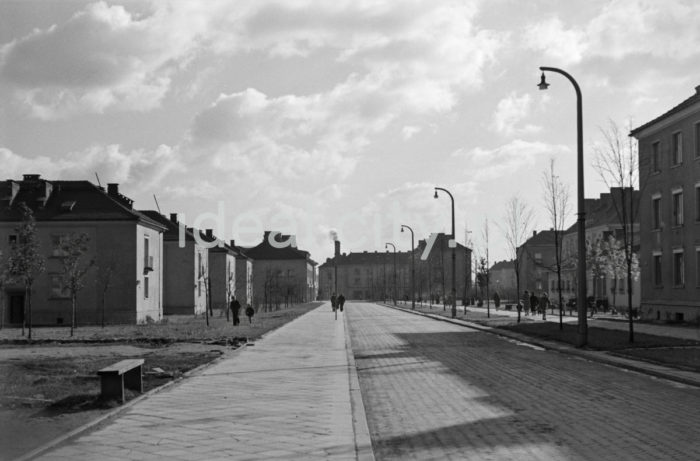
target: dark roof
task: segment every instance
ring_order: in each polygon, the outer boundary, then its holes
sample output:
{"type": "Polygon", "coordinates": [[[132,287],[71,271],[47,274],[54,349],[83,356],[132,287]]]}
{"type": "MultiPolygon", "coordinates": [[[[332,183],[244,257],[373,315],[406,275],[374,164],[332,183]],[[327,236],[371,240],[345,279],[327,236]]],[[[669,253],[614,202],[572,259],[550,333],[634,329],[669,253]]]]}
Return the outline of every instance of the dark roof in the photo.
{"type": "MultiPolygon", "coordinates": [[[[265,231],[262,242],[255,247],[244,249],[245,254],[254,260],[288,260],[301,259],[309,261],[313,265],[318,264],[310,258],[309,252],[291,246],[287,246],[280,248],[273,247],[268,240],[270,231],[265,231]]],[[[281,243],[286,241],[291,236],[277,233],[274,240],[281,243]]]]}
{"type": "MultiPolygon", "coordinates": [[[[622,188],[611,188],[611,192],[600,194],[599,199],[585,199],[585,224],[587,229],[603,225],[617,225],[621,222],[617,213],[616,202],[619,203],[622,198],[622,188]]],[[[640,190],[633,190],[634,197],[632,198],[633,203],[639,203],[640,190]]],[[[577,223],[575,223],[563,233],[567,234],[577,232],[577,223]]],[[[631,188],[625,188],[628,194],[631,188]]],[[[627,200],[629,196],[627,194],[624,199],[627,200]]],[[[638,212],[636,220],[638,223],[638,212]]]]}
{"type": "Polygon", "coordinates": [[[640,132],[647,128],[656,124],[666,118],[670,116],[683,110],[684,109],[693,105],[696,103],[700,102],[700,86],[695,87],[696,93],[692,96],[682,102],[668,111],[656,118],[634,129],[630,132],[630,136],[635,136],[640,132]]]}
{"type": "MultiPolygon", "coordinates": [[[[180,228],[179,230],[180,223],[171,220],[154,210],[140,210],[139,212],[145,215],[164,226],[166,230],[164,234],[164,240],[167,241],[179,240],[180,232],[180,228]]],[[[185,228],[184,236],[186,241],[194,241],[194,236],[192,228],[185,228]]]]}
{"type": "Polygon", "coordinates": [[[522,246],[547,245],[554,245],[554,230],[546,230],[544,231],[540,231],[536,234],[532,236],[524,242],[522,246]]]}
{"type": "Polygon", "coordinates": [[[491,267],[490,271],[498,270],[513,270],[514,268],[514,264],[515,264],[513,260],[505,260],[497,262],[491,267]]]}
{"type": "Polygon", "coordinates": [[[151,218],[131,208],[132,201],[123,195],[109,195],[104,189],[86,181],[43,180],[37,175],[25,175],[25,181],[8,180],[0,182],[0,221],[9,222],[21,221],[22,217],[19,204],[24,203],[31,209],[37,222],[48,221],[137,221],[152,228],[163,229],[164,226],[151,218]]]}

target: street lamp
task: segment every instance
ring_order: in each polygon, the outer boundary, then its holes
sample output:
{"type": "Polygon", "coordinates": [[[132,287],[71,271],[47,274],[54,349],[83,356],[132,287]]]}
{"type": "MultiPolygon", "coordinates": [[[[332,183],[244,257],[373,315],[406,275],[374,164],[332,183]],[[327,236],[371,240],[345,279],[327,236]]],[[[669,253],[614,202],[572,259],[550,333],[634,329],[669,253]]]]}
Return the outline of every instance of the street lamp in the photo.
{"type": "Polygon", "coordinates": [[[404,233],[404,228],[408,229],[411,233],[411,271],[412,269],[411,277],[412,299],[412,309],[415,309],[415,257],[414,252],[415,254],[414,239],[414,232],[411,227],[405,225],[401,225],[401,232],[404,233]]]}
{"type": "Polygon", "coordinates": [[[388,249],[388,246],[391,245],[393,249],[394,255],[394,278],[394,304],[396,307],[397,301],[397,282],[396,261],[396,248],[394,244],[388,241],[385,245],[385,249],[388,249]]]}
{"type": "Polygon", "coordinates": [[[540,90],[546,90],[549,85],[545,80],[545,71],[559,73],[568,79],[574,87],[577,98],[577,180],[578,218],[577,222],[578,244],[577,278],[578,278],[577,295],[578,327],[577,346],[581,347],[587,344],[586,291],[586,271],[585,218],[584,175],[583,146],[582,105],[582,97],[580,87],[572,76],[563,70],[552,67],[539,67],[542,73],[540,82],[538,86],[540,90]]]}
{"type": "Polygon", "coordinates": [[[448,194],[451,200],[452,219],[451,220],[451,240],[450,245],[452,249],[452,310],[451,314],[452,318],[456,318],[456,251],[455,228],[454,196],[446,189],[438,187],[435,187],[434,199],[437,199],[439,190],[448,194]]]}

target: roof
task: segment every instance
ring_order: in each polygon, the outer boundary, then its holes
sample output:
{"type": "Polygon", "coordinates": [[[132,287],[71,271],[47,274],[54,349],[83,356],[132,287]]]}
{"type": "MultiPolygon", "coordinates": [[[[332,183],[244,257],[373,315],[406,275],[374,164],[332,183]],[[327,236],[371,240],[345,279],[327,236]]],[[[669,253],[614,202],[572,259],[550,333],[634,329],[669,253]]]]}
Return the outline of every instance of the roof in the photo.
{"type": "Polygon", "coordinates": [[[22,213],[19,204],[24,203],[31,209],[37,222],[54,221],[134,221],[164,231],[164,226],[155,220],[131,208],[131,200],[120,194],[116,196],[108,194],[104,189],[86,181],[45,180],[36,175],[25,175],[25,180],[17,181],[11,179],[0,182],[0,222],[16,222],[22,220],[22,213]]]}
{"type": "MultiPolygon", "coordinates": [[[[246,255],[254,260],[290,260],[299,259],[308,261],[313,265],[318,264],[310,258],[310,253],[291,246],[284,246],[281,248],[274,247],[269,242],[269,237],[270,231],[265,231],[262,242],[255,247],[244,249],[246,255]]],[[[287,241],[291,237],[280,233],[276,233],[274,239],[277,242],[282,243],[287,241]]]]}
{"type": "Polygon", "coordinates": [[[523,243],[521,246],[552,245],[554,244],[554,238],[555,234],[554,230],[547,230],[543,231],[538,232],[523,243]]]}
{"type": "MultiPolygon", "coordinates": [[[[393,251],[380,252],[376,251],[373,252],[364,251],[358,252],[344,253],[340,255],[329,258],[319,267],[329,267],[335,264],[342,265],[359,265],[393,263],[393,251]]],[[[436,238],[432,248],[438,249],[441,248],[448,249],[449,236],[443,233],[439,233],[436,238]]],[[[410,262],[411,251],[396,251],[397,262],[402,264],[410,262]]],[[[427,244],[426,240],[420,239],[415,248],[415,252],[417,257],[421,256],[427,244]]],[[[468,250],[464,245],[457,243],[457,249],[461,251],[461,249],[468,250]]]]}
{"type": "Polygon", "coordinates": [[[515,264],[513,260],[505,260],[497,262],[491,267],[490,271],[505,270],[513,270],[514,268],[514,264],[515,264]]]}
{"type": "Polygon", "coordinates": [[[650,127],[671,116],[697,103],[700,103],[700,86],[695,86],[696,93],[668,111],[652,120],[630,131],[630,136],[635,136],[645,129],[650,127]]]}
{"type": "MultiPolygon", "coordinates": [[[[611,192],[600,194],[599,199],[585,199],[585,224],[587,229],[605,225],[620,225],[620,219],[618,216],[615,202],[621,200],[622,188],[611,188],[611,192]]],[[[564,232],[566,234],[577,232],[577,223],[575,223],[564,232]]],[[[634,203],[638,203],[640,190],[633,190],[634,197],[632,199],[634,203]]],[[[630,188],[625,188],[626,193],[630,191],[630,188]]],[[[639,218],[637,212],[637,223],[639,218]]]]}
{"type": "MultiPolygon", "coordinates": [[[[164,240],[167,241],[179,240],[180,236],[180,227],[181,223],[169,219],[165,216],[154,210],[140,210],[139,212],[143,214],[164,226],[166,230],[164,234],[164,240]]],[[[192,228],[185,228],[184,237],[186,241],[194,241],[194,234],[192,228]]]]}

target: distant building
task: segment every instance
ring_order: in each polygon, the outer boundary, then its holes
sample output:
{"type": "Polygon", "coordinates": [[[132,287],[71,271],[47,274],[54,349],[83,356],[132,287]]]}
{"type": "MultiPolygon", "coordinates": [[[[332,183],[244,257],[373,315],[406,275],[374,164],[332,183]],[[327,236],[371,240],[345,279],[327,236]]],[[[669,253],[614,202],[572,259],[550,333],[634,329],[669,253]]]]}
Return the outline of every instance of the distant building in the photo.
{"type": "Polygon", "coordinates": [[[209,284],[209,295],[211,298],[211,309],[225,310],[235,295],[236,281],[236,259],[237,251],[224,241],[217,238],[213,233],[213,229],[207,229],[203,232],[200,231],[199,236],[201,240],[210,244],[208,251],[208,258],[209,264],[206,269],[207,275],[206,280],[209,284]]]}
{"type": "Polygon", "coordinates": [[[489,274],[490,292],[498,292],[499,296],[504,300],[509,299],[513,300],[517,299],[516,294],[516,280],[513,260],[503,260],[495,263],[490,269],[489,274]]]}
{"type": "Polygon", "coordinates": [[[307,302],[315,300],[317,294],[316,267],[317,263],[312,260],[308,252],[287,244],[294,237],[275,232],[265,231],[262,242],[255,247],[244,249],[246,256],[253,259],[253,298],[255,306],[276,307],[282,304],[298,302],[307,302]],[[271,238],[275,246],[270,243],[271,238]]]}
{"type": "MultiPolygon", "coordinates": [[[[601,194],[598,199],[585,199],[586,225],[586,240],[590,246],[598,242],[606,242],[610,236],[614,236],[621,245],[624,240],[622,227],[618,213],[622,196],[620,188],[612,188],[610,192],[601,194]]],[[[592,262],[589,255],[587,261],[587,296],[592,296],[598,299],[607,300],[610,305],[614,305],[618,310],[628,308],[628,303],[626,274],[615,277],[609,269],[600,270],[594,266],[601,266],[592,262]]],[[[564,232],[562,240],[562,296],[564,300],[576,298],[577,282],[577,223],[564,232]]],[[[637,277],[632,279],[632,308],[638,307],[640,300],[640,279],[637,277]]],[[[633,224],[634,238],[632,245],[632,251],[638,255],[639,250],[639,220],[633,224]]],[[[558,298],[558,293],[556,285],[556,274],[550,280],[550,299],[558,298]]],[[[627,188],[625,197],[629,198],[632,191],[631,200],[637,203],[639,199],[639,191],[627,188]]]]}
{"type": "Polygon", "coordinates": [[[641,251],[640,261],[642,278],[641,315],[649,319],[680,321],[700,321],[700,86],[696,86],[695,94],[660,116],[631,131],[631,135],[639,140],[640,188],[642,192],[640,209],[641,251]]]}
{"type": "Polygon", "coordinates": [[[542,292],[549,292],[550,288],[550,280],[556,279],[556,268],[554,230],[547,230],[545,231],[533,231],[533,235],[527,240],[517,249],[519,262],[520,284],[520,298],[526,289],[531,293],[534,291],[539,297],[542,292]]]}
{"type": "Polygon", "coordinates": [[[253,279],[254,273],[253,268],[254,260],[248,256],[243,248],[235,245],[235,241],[231,239],[230,245],[236,252],[236,267],[235,296],[243,306],[250,304],[253,305],[253,279]]]}
{"type": "MultiPolygon", "coordinates": [[[[62,181],[46,180],[35,174],[25,174],[22,180],[7,180],[0,183],[0,248],[5,258],[10,252],[11,242],[18,240],[16,230],[22,219],[19,205],[24,202],[34,213],[40,250],[46,256],[46,271],[38,277],[33,287],[32,304],[32,323],[36,325],[52,325],[71,324],[71,301],[67,292],[63,289],[61,264],[62,252],[60,245],[72,234],[84,233],[90,238],[88,251],[83,257],[85,262],[94,259],[96,266],[85,277],[85,286],[78,294],[77,320],[79,324],[101,323],[102,289],[99,275],[108,268],[112,268],[109,287],[105,299],[105,322],[110,323],[142,323],[161,320],[163,313],[163,282],[162,278],[163,236],[166,227],[132,208],[133,201],[119,192],[118,184],[108,184],[107,191],[87,181],[62,181]]],[[[23,320],[24,289],[17,285],[9,285],[0,294],[6,300],[5,323],[20,325],[23,320]]]]}
{"type": "MultiPolygon", "coordinates": [[[[349,299],[382,300],[403,299],[411,299],[412,290],[411,283],[411,252],[392,251],[382,252],[362,252],[340,253],[341,244],[336,240],[334,257],[328,259],[319,267],[320,299],[328,299],[335,292],[344,294],[349,299]]],[[[421,257],[426,247],[426,240],[419,240],[413,254],[415,269],[415,300],[444,299],[446,295],[451,295],[452,285],[451,249],[448,245],[449,237],[441,233],[436,238],[427,260],[423,261],[421,257]]],[[[471,249],[457,243],[456,254],[456,292],[458,300],[464,299],[471,290],[471,249]]]]}
{"type": "Polygon", "coordinates": [[[141,212],[165,227],[164,242],[163,278],[164,282],[164,314],[168,315],[177,314],[203,314],[207,303],[207,295],[201,276],[204,269],[209,266],[209,256],[207,248],[196,241],[192,228],[187,228],[177,220],[177,214],[171,214],[169,219],[158,212],[151,210],[141,212]]]}

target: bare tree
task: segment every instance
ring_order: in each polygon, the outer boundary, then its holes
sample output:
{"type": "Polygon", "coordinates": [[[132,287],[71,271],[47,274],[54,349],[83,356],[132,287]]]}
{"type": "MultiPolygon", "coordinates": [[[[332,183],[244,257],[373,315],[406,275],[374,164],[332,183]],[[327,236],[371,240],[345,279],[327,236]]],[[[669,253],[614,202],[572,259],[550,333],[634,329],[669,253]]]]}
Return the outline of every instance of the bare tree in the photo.
{"type": "Polygon", "coordinates": [[[625,138],[617,124],[610,120],[606,129],[600,129],[603,136],[604,143],[595,147],[595,160],[592,164],[608,188],[619,188],[619,194],[611,193],[612,200],[617,216],[622,227],[622,243],[624,248],[627,271],[628,317],[629,325],[629,342],[634,342],[634,329],[632,303],[633,258],[634,225],[639,213],[641,193],[634,194],[634,188],[640,186],[637,147],[632,137],[625,138]]]}
{"type": "Polygon", "coordinates": [[[514,266],[516,281],[517,298],[519,299],[520,293],[520,278],[521,258],[518,250],[531,233],[531,222],[533,218],[533,212],[531,208],[524,203],[515,195],[506,203],[506,213],[504,217],[502,231],[504,235],[508,249],[514,262],[514,266]]]}
{"type": "Polygon", "coordinates": [[[18,239],[11,245],[11,254],[8,261],[9,272],[12,277],[23,284],[25,288],[24,311],[22,327],[22,335],[24,335],[25,325],[28,325],[28,340],[32,339],[31,297],[32,287],[38,275],[45,271],[45,258],[40,252],[40,245],[36,235],[36,224],[32,210],[23,202],[18,205],[22,213],[22,221],[16,230],[18,239]]]}
{"type": "Polygon", "coordinates": [[[482,231],[482,237],[484,244],[484,272],[483,276],[485,284],[486,295],[487,311],[487,318],[490,318],[490,295],[489,291],[490,283],[490,277],[489,254],[489,226],[488,217],[486,217],[484,223],[482,231]]]}
{"type": "Polygon", "coordinates": [[[84,233],[72,234],[60,242],[60,247],[62,262],[63,288],[69,290],[71,301],[71,321],[70,336],[72,337],[77,326],[76,321],[77,297],[78,293],[84,286],[84,277],[94,264],[94,259],[89,260],[87,263],[83,264],[82,257],[89,249],[88,245],[90,239],[88,235],[84,233]]]}
{"type": "Polygon", "coordinates": [[[550,219],[554,233],[555,255],[555,269],[557,277],[557,285],[560,323],[559,321],[560,330],[563,329],[563,308],[562,283],[562,239],[566,222],[570,213],[570,192],[568,188],[555,173],[555,160],[551,158],[549,171],[542,172],[543,180],[543,196],[546,209],[550,219]]]}

